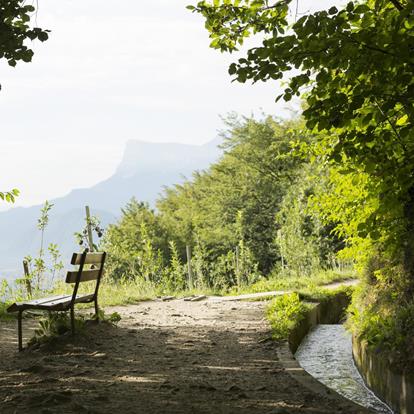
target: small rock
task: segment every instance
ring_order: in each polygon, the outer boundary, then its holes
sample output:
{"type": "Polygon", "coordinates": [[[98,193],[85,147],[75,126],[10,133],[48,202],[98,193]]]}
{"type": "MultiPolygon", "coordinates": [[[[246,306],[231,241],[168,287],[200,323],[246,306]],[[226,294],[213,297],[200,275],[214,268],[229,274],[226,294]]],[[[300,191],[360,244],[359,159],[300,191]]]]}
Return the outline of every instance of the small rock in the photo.
{"type": "Polygon", "coordinates": [[[233,385],[231,386],[225,391],[230,392],[236,392],[243,391],[240,387],[236,385],[233,385]]]}
{"type": "Polygon", "coordinates": [[[266,391],[267,389],[267,387],[265,386],[261,386],[256,388],[255,387],[255,391],[266,391]]]}

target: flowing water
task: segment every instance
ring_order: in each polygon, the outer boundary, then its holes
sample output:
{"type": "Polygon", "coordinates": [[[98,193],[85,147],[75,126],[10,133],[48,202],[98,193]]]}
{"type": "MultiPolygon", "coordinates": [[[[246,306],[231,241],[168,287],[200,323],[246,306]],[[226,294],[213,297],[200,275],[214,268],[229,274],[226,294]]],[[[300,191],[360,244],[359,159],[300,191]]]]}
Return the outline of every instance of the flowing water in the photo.
{"type": "Polygon", "coordinates": [[[354,364],[352,356],[352,341],[351,336],[342,325],[318,325],[307,335],[296,352],[295,356],[299,363],[308,373],[327,386],[347,398],[378,413],[389,414],[393,412],[366,387],[363,380],[354,364]]]}

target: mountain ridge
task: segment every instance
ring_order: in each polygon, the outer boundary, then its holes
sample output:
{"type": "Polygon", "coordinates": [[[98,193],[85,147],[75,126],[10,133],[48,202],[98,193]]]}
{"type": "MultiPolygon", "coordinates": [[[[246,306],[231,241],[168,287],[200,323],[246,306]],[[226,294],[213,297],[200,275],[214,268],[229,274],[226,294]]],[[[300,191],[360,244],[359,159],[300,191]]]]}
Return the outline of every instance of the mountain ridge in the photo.
{"type": "MultiPolygon", "coordinates": [[[[220,140],[216,139],[203,145],[197,145],[173,143],[152,143],[135,140],[127,141],[122,159],[112,176],[88,188],[75,188],[66,195],[49,201],[54,205],[50,213],[50,221],[45,233],[45,243],[57,243],[61,249],[62,257],[65,263],[72,252],[78,249],[72,234],[84,225],[84,205],[90,205],[93,215],[99,216],[104,226],[115,221],[120,214],[120,210],[133,196],[154,206],[164,187],[178,184],[191,177],[194,171],[206,169],[221,156],[221,151],[218,146],[220,140]]],[[[41,206],[40,204],[28,207],[17,207],[0,212],[0,277],[5,277],[4,272],[17,276],[20,272],[21,263],[25,255],[35,255],[40,241],[40,233],[36,228],[41,206]]]]}

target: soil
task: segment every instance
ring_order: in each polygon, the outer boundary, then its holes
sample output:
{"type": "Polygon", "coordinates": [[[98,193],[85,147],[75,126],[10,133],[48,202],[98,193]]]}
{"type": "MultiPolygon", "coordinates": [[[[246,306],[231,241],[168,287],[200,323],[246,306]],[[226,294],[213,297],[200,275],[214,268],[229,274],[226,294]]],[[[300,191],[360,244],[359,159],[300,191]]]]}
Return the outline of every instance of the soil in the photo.
{"type": "MultiPolygon", "coordinates": [[[[284,345],[271,340],[269,326],[264,316],[266,302],[220,301],[216,297],[197,302],[180,300],[143,302],[136,305],[108,309],[106,313],[117,311],[123,317],[117,327],[104,323],[88,325],[84,332],[73,337],[69,335],[59,337],[51,343],[17,353],[16,321],[0,321],[0,413],[109,413],[113,414],[134,413],[156,414],[191,413],[228,414],[261,413],[277,414],[290,413],[366,413],[365,409],[358,409],[343,398],[330,398],[310,390],[296,380],[277,358],[277,348],[284,345]]],[[[26,318],[23,323],[26,340],[31,336],[35,321],[26,318]]]]}

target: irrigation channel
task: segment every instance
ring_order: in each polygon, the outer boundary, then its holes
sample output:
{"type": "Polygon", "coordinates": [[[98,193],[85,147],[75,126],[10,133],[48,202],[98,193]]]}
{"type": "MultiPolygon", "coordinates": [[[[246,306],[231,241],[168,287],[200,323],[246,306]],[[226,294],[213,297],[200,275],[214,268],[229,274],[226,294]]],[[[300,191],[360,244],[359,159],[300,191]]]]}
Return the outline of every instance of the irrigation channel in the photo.
{"type": "Polygon", "coordinates": [[[378,413],[393,414],[392,410],[374,395],[373,392],[366,387],[363,380],[354,364],[352,353],[352,340],[351,336],[342,325],[317,325],[304,339],[296,352],[295,357],[303,368],[310,374],[325,385],[347,398],[378,413]]]}

